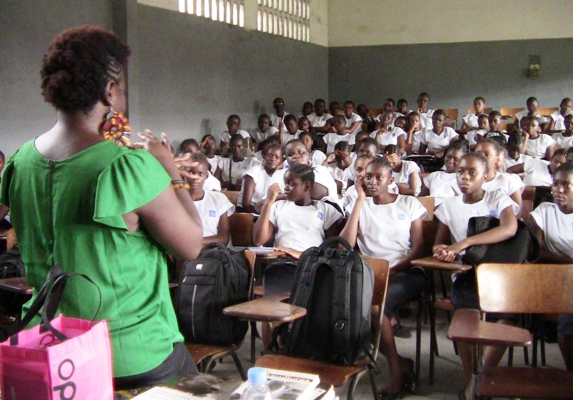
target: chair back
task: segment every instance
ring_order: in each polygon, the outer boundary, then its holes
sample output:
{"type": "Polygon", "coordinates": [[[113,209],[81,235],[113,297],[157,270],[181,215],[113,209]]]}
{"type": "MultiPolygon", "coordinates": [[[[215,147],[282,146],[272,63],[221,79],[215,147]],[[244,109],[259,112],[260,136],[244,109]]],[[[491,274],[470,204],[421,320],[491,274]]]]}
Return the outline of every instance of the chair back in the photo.
{"type": "Polygon", "coordinates": [[[369,110],[373,118],[375,118],[382,114],[384,111],[384,109],[382,108],[374,108],[376,109],[371,109],[369,110]]]}
{"type": "Polygon", "coordinates": [[[229,228],[232,242],[234,246],[250,246],[252,243],[252,237],[254,222],[254,218],[252,214],[248,213],[233,213],[229,218],[229,228]]]}
{"type": "Polygon", "coordinates": [[[457,129],[458,114],[458,110],[457,108],[455,109],[443,109],[446,114],[446,121],[445,125],[457,129]]]}
{"type": "Polygon", "coordinates": [[[254,282],[255,272],[256,254],[252,251],[248,250],[244,250],[243,253],[246,262],[249,269],[249,285],[248,290],[249,296],[249,300],[253,299],[254,282]]]}
{"type": "Polygon", "coordinates": [[[503,118],[511,119],[515,119],[517,113],[525,110],[525,107],[517,108],[501,107],[500,109],[500,113],[501,113],[503,118]]]}
{"type": "MultiPolygon", "coordinates": [[[[474,114],[475,112],[475,110],[472,105],[472,107],[468,107],[466,110],[466,114],[474,114]]],[[[486,114],[488,114],[494,109],[490,108],[484,108],[484,113],[486,114]]]]}
{"type": "Polygon", "coordinates": [[[477,266],[477,272],[478,291],[481,311],[488,312],[529,313],[539,314],[558,313],[573,313],[573,286],[573,264],[512,264],[487,263],[477,266]]]}
{"type": "Polygon", "coordinates": [[[432,197],[428,196],[424,196],[422,197],[418,197],[418,199],[426,209],[427,211],[426,215],[424,216],[423,221],[432,221],[434,218],[434,211],[435,199],[432,197]]]}
{"type": "Polygon", "coordinates": [[[550,117],[552,113],[559,110],[559,108],[557,107],[551,107],[549,108],[538,108],[537,113],[538,111],[539,115],[546,117],[550,117]]]}
{"type": "Polygon", "coordinates": [[[236,207],[238,203],[238,199],[239,191],[235,191],[225,190],[221,192],[226,195],[230,202],[236,207]]]}
{"type": "Polygon", "coordinates": [[[438,221],[433,219],[431,220],[423,220],[423,252],[424,256],[431,256],[433,252],[432,251],[432,246],[433,248],[435,238],[437,233],[438,221]]]}

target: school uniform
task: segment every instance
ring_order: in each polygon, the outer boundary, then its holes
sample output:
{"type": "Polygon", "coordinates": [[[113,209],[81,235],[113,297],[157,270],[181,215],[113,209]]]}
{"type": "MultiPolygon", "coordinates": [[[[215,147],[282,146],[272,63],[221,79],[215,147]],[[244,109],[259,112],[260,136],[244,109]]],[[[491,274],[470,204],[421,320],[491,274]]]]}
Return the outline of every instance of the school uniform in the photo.
{"type": "Polygon", "coordinates": [[[280,138],[281,144],[284,150],[284,148],[288,142],[294,139],[298,139],[300,134],[304,131],[300,130],[296,130],[298,131],[293,134],[290,134],[286,129],[280,134],[280,138]]]}
{"type": "Polygon", "coordinates": [[[496,174],[493,180],[482,184],[482,189],[488,192],[499,191],[509,196],[518,191],[521,193],[525,186],[524,184],[518,175],[509,173],[496,172],[496,174]]]}
{"type": "Polygon", "coordinates": [[[549,169],[550,162],[543,160],[535,158],[528,158],[524,163],[524,170],[526,175],[523,179],[523,183],[527,186],[543,186],[550,187],[553,183],[553,177],[549,169]]]}
{"type": "Polygon", "coordinates": [[[214,174],[217,168],[219,160],[221,157],[217,155],[215,155],[211,158],[210,158],[206,156],[207,162],[209,163],[210,167],[210,172],[214,174]]]}
{"type": "MultiPolygon", "coordinates": [[[[521,122],[522,118],[528,116],[529,112],[526,110],[517,112],[515,116],[518,122],[521,122]]],[[[537,117],[539,121],[539,125],[548,123],[549,121],[547,118],[538,114],[536,117],[537,117]]]]}
{"type": "MultiPolygon", "coordinates": [[[[352,113],[351,117],[347,118],[345,114],[344,117],[346,121],[346,128],[350,128],[354,122],[362,122],[362,118],[357,114],[356,113],[352,113]]],[[[359,124],[357,128],[350,134],[355,135],[361,131],[361,124],[359,124]]]]}
{"type": "Polygon", "coordinates": [[[273,126],[269,126],[269,127],[266,132],[262,132],[258,127],[252,130],[251,132],[251,136],[254,141],[258,143],[260,143],[266,139],[272,136],[277,134],[279,131],[279,129],[273,126]]]}
{"type": "Polygon", "coordinates": [[[284,123],[284,119],[287,115],[291,114],[285,111],[282,117],[280,117],[275,113],[277,112],[272,112],[269,116],[271,123],[271,125],[277,128],[280,128],[280,124],[283,123],[284,123]]]}
{"type": "Polygon", "coordinates": [[[429,189],[429,196],[434,198],[434,203],[436,207],[442,203],[447,198],[461,195],[462,193],[458,185],[456,173],[447,173],[444,171],[435,171],[424,177],[423,182],[425,186],[429,189]]]}
{"type": "Polygon", "coordinates": [[[529,156],[524,154],[520,154],[518,160],[515,160],[511,158],[507,157],[505,159],[504,168],[505,172],[509,168],[513,166],[525,163],[525,162],[528,158],[529,159],[533,158],[529,156]]]}
{"type": "MultiPolygon", "coordinates": [[[[326,167],[317,165],[312,167],[315,174],[315,182],[327,188],[328,193],[325,198],[332,201],[338,201],[337,190],[336,182],[326,167]]],[[[284,168],[276,171],[271,178],[269,185],[270,186],[275,183],[277,183],[283,193],[285,188],[284,177],[285,173],[288,171],[288,168],[284,168]]],[[[266,199],[266,192],[263,198],[266,199]]]]}
{"type": "MultiPolygon", "coordinates": [[[[408,185],[410,176],[413,172],[420,173],[420,168],[416,163],[412,161],[403,160],[401,166],[401,171],[398,172],[392,171],[392,175],[395,183],[403,183],[408,185]]],[[[415,191],[414,196],[416,196],[420,193],[421,189],[421,180],[418,176],[417,185],[415,191]]]]}
{"type": "MultiPolygon", "coordinates": [[[[348,206],[359,197],[358,196],[355,183],[352,186],[348,187],[346,191],[342,200],[342,208],[347,216],[351,215],[349,209],[348,211],[348,206]]],[[[395,182],[388,185],[388,192],[396,194],[400,194],[398,188],[395,182]]]]}
{"type": "MultiPolygon", "coordinates": [[[[420,147],[423,130],[424,129],[419,129],[421,130],[415,131],[412,134],[412,152],[414,153],[418,153],[420,147]]],[[[406,135],[406,139],[407,141],[407,137],[406,135]]]]}
{"type": "Polygon", "coordinates": [[[353,134],[348,134],[340,135],[337,133],[329,133],[323,136],[324,143],[325,142],[327,146],[326,154],[330,154],[333,150],[334,151],[336,144],[341,141],[345,141],[349,142],[354,136],[353,134]]]}
{"type": "Polygon", "coordinates": [[[251,205],[255,205],[264,198],[267,192],[271,178],[266,171],[263,164],[258,164],[253,166],[243,173],[243,178],[241,190],[238,196],[237,204],[244,206],[242,199],[243,199],[244,188],[245,182],[244,177],[249,176],[253,179],[255,186],[251,199],[251,205]]]}
{"type": "MultiPolygon", "coordinates": [[[[231,135],[228,130],[226,130],[221,133],[220,138],[222,142],[230,143],[231,135]]],[[[251,136],[250,136],[249,132],[248,132],[244,130],[237,130],[236,134],[240,134],[244,139],[247,139],[247,143],[249,141],[251,136]]]]}
{"type": "Polygon", "coordinates": [[[462,121],[470,128],[478,128],[478,121],[479,115],[474,113],[470,113],[463,116],[462,121]]]}
{"type": "MultiPolygon", "coordinates": [[[[557,110],[551,114],[551,118],[555,121],[554,128],[554,130],[563,130],[567,129],[565,127],[564,116],[562,116],[559,110],[557,110]]],[[[572,111],[571,111],[567,113],[567,115],[573,113],[572,111]]]]}
{"type": "Polygon", "coordinates": [[[430,129],[430,131],[433,127],[432,117],[433,117],[434,110],[430,109],[425,113],[419,113],[420,119],[420,125],[422,129],[430,129]]]}
{"type": "Polygon", "coordinates": [[[556,133],[555,133],[551,136],[554,141],[562,148],[566,149],[566,150],[573,146],[573,135],[565,137],[562,132],[558,132],[556,133]]]}
{"type": "Polygon", "coordinates": [[[253,158],[257,159],[258,160],[261,165],[262,163],[263,165],[264,161],[262,153],[262,150],[258,150],[260,151],[255,152],[253,156],[253,158]]]}
{"type": "Polygon", "coordinates": [[[346,190],[348,180],[346,178],[347,174],[346,172],[348,168],[344,169],[345,170],[340,169],[336,163],[337,162],[329,163],[326,167],[329,172],[335,181],[336,182],[337,181],[341,182],[341,191],[343,194],[346,190]]]}
{"type": "Polygon", "coordinates": [[[235,207],[223,193],[211,191],[204,191],[204,195],[203,199],[194,201],[194,203],[202,222],[203,232],[203,237],[208,237],[218,235],[218,226],[220,217],[224,215],[230,216],[235,212],[235,207]]]}
{"type": "Polygon", "coordinates": [[[550,136],[546,134],[540,134],[537,139],[533,139],[529,138],[527,142],[525,150],[525,154],[526,154],[532,157],[541,158],[545,157],[547,148],[551,146],[556,143],[554,139],[550,136]]]}
{"type": "Polygon", "coordinates": [[[421,143],[427,145],[427,151],[435,153],[442,151],[447,147],[448,147],[452,140],[458,137],[458,135],[453,128],[449,127],[444,127],[442,133],[438,135],[432,130],[434,128],[426,128],[423,132],[421,136],[421,143]]]}
{"type": "Polygon", "coordinates": [[[370,135],[371,138],[377,139],[378,143],[382,146],[392,145],[390,144],[397,145],[398,143],[398,138],[403,135],[405,140],[407,139],[407,135],[405,131],[401,128],[397,127],[392,127],[386,132],[384,132],[378,135],[379,130],[374,131],[370,135]]]}
{"type": "Polygon", "coordinates": [[[327,121],[333,117],[332,115],[328,113],[324,113],[320,116],[316,115],[316,113],[311,113],[308,117],[312,127],[319,128],[324,127],[327,121]]]}
{"type": "Polygon", "coordinates": [[[312,165],[321,165],[325,161],[327,157],[322,151],[318,150],[312,150],[310,154],[310,160],[312,165]]]}
{"type": "Polygon", "coordinates": [[[281,200],[274,203],[271,207],[269,218],[269,222],[275,227],[275,246],[287,247],[299,251],[303,251],[311,247],[320,245],[325,239],[325,232],[343,216],[332,206],[322,201],[313,201],[311,205],[307,206],[298,206],[293,201],[281,200]]]}
{"type": "Polygon", "coordinates": [[[218,167],[221,171],[221,180],[224,182],[231,182],[232,184],[236,184],[238,179],[242,177],[244,172],[253,166],[259,163],[259,161],[253,157],[245,157],[243,160],[238,162],[232,161],[232,158],[221,158],[218,163],[218,167]]]}
{"type": "Polygon", "coordinates": [[[472,130],[467,133],[466,132],[465,138],[469,143],[470,147],[472,145],[477,145],[477,135],[481,136],[483,139],[488,132],[488,130],[484,129],[474,129],[476,130],[472,130]]]}
{"type": "Polygon", "coordinates": [[[203,185],[203,189],[206,191],[216,191],[220,192],[221,190],[221,182],[210,172],[208,172],[208,176],[203,185]]]}

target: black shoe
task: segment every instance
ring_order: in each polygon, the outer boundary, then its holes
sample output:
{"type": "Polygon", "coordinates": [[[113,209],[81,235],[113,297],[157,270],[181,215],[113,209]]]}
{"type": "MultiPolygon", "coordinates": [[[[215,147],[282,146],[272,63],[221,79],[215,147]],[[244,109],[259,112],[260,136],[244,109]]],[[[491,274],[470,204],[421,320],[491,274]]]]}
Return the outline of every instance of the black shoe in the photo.
{"type": "Polygon", "coordinates": [[[413,360],[409,358],[406,358],[409,367],[408,371],[404,372],[404,387],[409,393],[414,394],[418,392],[420,386],[415,371],[415,364],[413,360]]]}
{"type": "Polygon", "coordinates": [[[404,386],[401,390],[395,393],[387,393],[384,389],[380,389],[378,393],[378,400],[393,400],[398,399],[405,393],[404,386]]]}

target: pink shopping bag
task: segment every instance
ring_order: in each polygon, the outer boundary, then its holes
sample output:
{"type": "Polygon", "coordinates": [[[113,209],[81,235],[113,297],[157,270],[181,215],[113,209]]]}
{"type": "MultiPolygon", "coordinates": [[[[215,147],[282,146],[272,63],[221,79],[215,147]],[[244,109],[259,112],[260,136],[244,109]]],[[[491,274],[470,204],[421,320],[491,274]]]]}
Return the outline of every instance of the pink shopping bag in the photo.
{"type": "Polygon", "coordinates": [[[0,373],[2,400],[113,400],[112,359],[108,326],[105,320],[94,323],[85,320],[60,316],[51,321],[51,326],[69,338],[62,342],[51,332],[41,328],[42,324],[16,334],[18,345],[11,345],[10,339],[0,344],[0,373]]]}

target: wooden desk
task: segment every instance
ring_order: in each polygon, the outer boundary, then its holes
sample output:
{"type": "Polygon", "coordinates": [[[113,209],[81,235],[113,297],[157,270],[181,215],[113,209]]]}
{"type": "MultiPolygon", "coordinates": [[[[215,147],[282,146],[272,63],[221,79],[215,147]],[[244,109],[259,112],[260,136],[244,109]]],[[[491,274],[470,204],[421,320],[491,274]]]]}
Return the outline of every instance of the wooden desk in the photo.
{"type": "Polygon", "coordinates": [[[450,271],[457,271],[461,272],[466,271],[472,269],[472,265],[460,264],[443,262],[431,256],[420,259],[414,260],[411,263],[412,265],[427,268],[439,270],[450,271]]]}
{"type": "Polygon", "coordinates": [[[267,322],[280,323],[289,322],[302,317],[306,315],[307,311],[301,307],[282,302],[281,300],[285,298],[285,295],[275,295],[271,296],[263,297],[254,300],[227,307],[223,311],[224,314],[251,321],[267,322]]]}
{"type": "Polygon", "coordinates": [[[32,287],[28,286],[26,282],[26,277],[19,277],[17,278],[10,278],[0,279],[0,290],[4,290],[18,293],[26,295],[32,295],[33,291],[32,287]]]}

